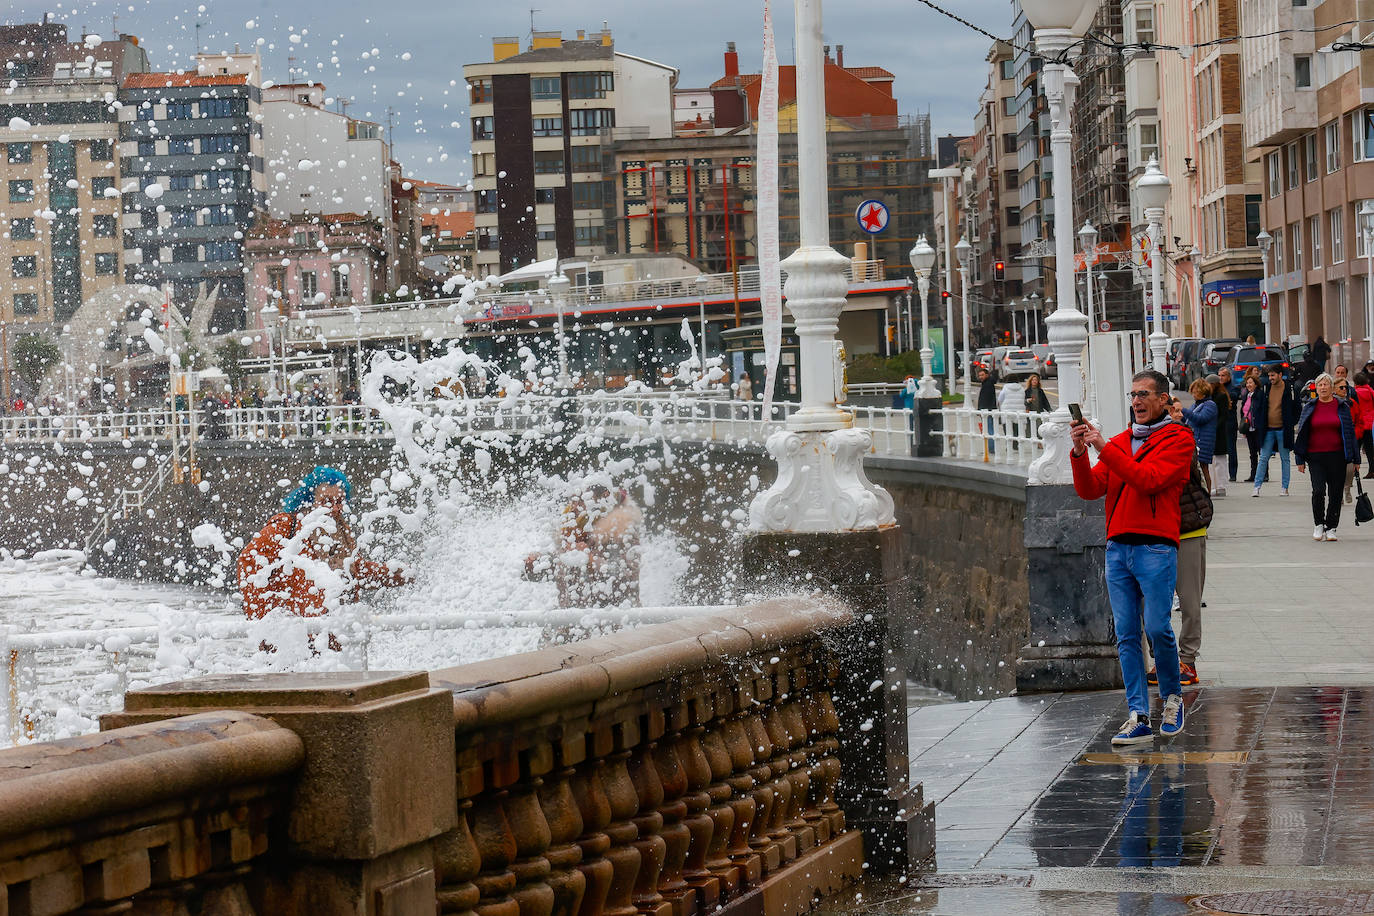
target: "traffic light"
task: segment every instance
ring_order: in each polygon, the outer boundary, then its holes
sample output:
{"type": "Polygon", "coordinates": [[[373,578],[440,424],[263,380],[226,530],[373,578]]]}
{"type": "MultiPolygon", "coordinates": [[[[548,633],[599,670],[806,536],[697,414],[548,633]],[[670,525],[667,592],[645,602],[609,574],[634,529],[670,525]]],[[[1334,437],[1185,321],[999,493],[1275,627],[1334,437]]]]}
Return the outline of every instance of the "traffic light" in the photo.
{"type": "Polygon", "coordinates": [[[994,272],[996,281],[1003,281],[1005,278],[1005,264],[1003,260],[999,260],[994,262],[994,272]]]}
{"type": "Polygon", "coordinates": [[[951,293],[947,290],[942,290],[941,295],[942,299],[947,299],[951,298],[951,293]]]}

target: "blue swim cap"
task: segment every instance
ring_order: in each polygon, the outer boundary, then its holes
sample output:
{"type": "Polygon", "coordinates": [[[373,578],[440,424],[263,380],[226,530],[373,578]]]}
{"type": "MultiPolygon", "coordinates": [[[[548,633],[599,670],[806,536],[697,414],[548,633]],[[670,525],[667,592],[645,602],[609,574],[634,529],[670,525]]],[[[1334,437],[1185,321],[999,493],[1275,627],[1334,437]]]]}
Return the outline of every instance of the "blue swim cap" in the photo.
{"type": "Polygon", "coordinates": [[[295,512],[314,504],[314,489],[322,484],[341,485],[344,489],[345,501],[351,501],[351,485],[346,475],[336,468],[325,466],[317,466],[303,478],[300,486],[291,491],[283,500],[283,507],[286,512],[295,512]]]}

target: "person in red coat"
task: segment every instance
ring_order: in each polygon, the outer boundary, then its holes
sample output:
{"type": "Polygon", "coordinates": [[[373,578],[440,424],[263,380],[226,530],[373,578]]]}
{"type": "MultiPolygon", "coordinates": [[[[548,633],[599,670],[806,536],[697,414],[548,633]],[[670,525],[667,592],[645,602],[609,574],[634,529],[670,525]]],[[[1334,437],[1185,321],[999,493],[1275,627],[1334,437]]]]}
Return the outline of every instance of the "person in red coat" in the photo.
{"type": "Polygon", "coordinates": [[[1132,745],[1153,742],[1145,667],[1141,644],[1142,617],[1155,657],[1162,708],[1159,735],[1169,738],[1183,731],[1185,713],[1182,701],[1178,647],[1169,616],[1176,585],[1181,513],[1180,501],[1195,454],[1194,436],[1186,427],[1173,421],[1167,410],[1170,398],[1168,378],[1152,369],[1134,375],[1131,393],[1132,427],[1109,440],[1087,421],[1073,424],[1071,461],[1075,491],[1086,501],[1106,497],[1106,581],[1114,619],[1118,651],[1130,714],[1112,741],[1113,745],[1132,745]],[[1099,454],[1095,465],[1088,456],[1089,447],[1099,454]]]}

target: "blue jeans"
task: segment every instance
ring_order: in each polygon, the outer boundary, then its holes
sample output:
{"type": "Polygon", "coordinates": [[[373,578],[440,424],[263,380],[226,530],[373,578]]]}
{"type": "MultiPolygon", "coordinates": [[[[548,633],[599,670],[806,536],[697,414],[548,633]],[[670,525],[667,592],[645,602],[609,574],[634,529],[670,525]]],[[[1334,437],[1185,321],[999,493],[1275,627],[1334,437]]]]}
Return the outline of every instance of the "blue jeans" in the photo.
{"type": "Polygon", "coordinates": [[[1150,709],[1141,639],[1141,617],[1155,657],[1160,696],[1181,695],[1178,648],[1170,617],[1171,607],[1177,579],[1177,548],[1160,544],[1130,545],[1109,541],[1106,550],[1106,582],[1113,613],[1119,659],[1130,710],[1147,716],[1150,709]]]}
{"type": "Polygon", "coordinates": [[[1290,450],[1283,446],[1283,431],[1278,429],[1271,429],[1266,431],[1263,438],[1255,480],[1255,486],[1258,490],[1265,480],[1268,462],[1275,452],[1279,453],[1281,464],[1281,482],[1284,489],[1288,489],[1290,482],[1290,450]]]}

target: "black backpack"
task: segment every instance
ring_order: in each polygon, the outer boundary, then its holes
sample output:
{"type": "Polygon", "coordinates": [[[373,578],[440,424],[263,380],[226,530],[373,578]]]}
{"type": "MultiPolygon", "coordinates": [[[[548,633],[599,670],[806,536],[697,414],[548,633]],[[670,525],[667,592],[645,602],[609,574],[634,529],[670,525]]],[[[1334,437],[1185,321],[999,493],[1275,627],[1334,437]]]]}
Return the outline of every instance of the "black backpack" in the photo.
{"type": "Polygon", "coordinates": [[[1194,458],[1191,465],[1189,479],[1184,488],[1180,498],[1180,535],[1208,527],[1213,519],[1213,504],[1212,499],[1203,481],[1201,469],[1198,459],[1194,458]]]}

